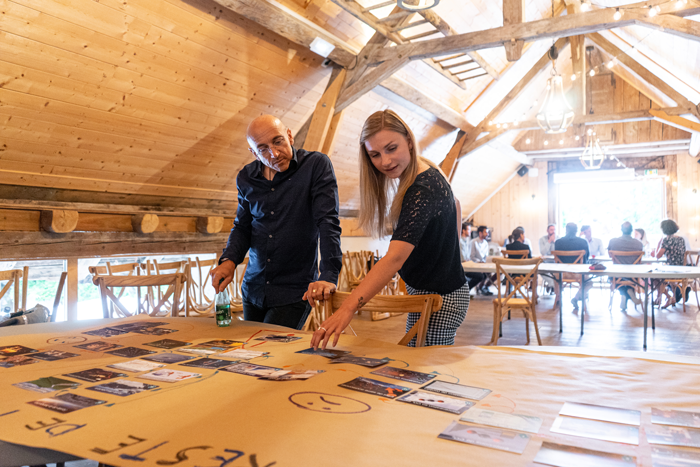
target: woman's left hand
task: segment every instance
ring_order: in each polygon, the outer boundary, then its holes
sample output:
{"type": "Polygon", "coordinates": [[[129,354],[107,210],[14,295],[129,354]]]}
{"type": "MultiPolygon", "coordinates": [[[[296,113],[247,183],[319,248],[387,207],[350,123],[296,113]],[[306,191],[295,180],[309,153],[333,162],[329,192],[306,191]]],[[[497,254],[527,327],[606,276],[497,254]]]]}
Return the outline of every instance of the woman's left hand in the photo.
{"type": "Polygon", "coordinates": [[[337,344],[341,333],[347,327],[351,321],[354,313],[341,310],[339,310],[323,322],[320,328],[314,332],[311,342],[311,346],[316,350],[320,347],[325,350],[328,343],[332,336],[335,334],[332,345],[334,348],[337,344]]]}

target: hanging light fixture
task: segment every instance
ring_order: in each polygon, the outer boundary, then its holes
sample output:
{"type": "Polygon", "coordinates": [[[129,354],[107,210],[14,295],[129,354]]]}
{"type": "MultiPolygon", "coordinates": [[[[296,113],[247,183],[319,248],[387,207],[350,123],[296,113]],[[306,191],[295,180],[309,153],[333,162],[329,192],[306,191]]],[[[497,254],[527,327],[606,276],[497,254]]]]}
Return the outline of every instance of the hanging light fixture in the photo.
{"type": "Polygon", "coordinates": [[[401,8],[405,10],[411,11],[415,11],[426,10],[434,7],[438,5],[439,0],[398,0],[397,4],[401,8]]]}
{"type": "Polygon", "coordinates": [[[599,140],[596,136],[595,133],[591,134],[590,129],[587,138],[587,144],[580,158],[581,162],[585,169],[590,170],[600,169],[604,160],[606,159],[606,155],[599,145],[599,140]]]}
{"type": "Polygon", "coordinates": [[[553,68],[551,75],[547,82],[547,92],[543,103],[536,117],[539,125],[546,133],[551,134],[563,133],[572,123],[574,116],[574,112],[566,99],[563,89],[563,81],[561,75],[557,74],[555,63],[558,56],[558,52],[554,44],[547,54],[552,61],[553,68]]]}

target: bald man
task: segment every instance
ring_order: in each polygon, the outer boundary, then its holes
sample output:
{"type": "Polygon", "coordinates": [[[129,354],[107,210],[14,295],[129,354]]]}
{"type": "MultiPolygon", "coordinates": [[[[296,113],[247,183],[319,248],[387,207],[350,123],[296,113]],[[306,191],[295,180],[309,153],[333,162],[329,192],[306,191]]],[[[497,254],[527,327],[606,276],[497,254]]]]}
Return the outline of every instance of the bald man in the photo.
{"type": "Polygon", "coordinates": [[[342,260],[340,245],[341,228],[338,217],[339,205],[337,183],[330,160],[325,154],[293,148],[294,139],[290,130],[277,117],[265,115],[252,120],[247,131],[248,148],[256,160],[246,165],[237,175],[238,205],[236,218],[226,247],[219,261],[219,266],[212,271],[212,282],[219,292],[231,282],[236,266],[241,263],[249,250],[249,260],[242,286],[244,319],[301,329],[307,318],[313,301],[328,298],[335,291],[342,260]],[[320,248],[321,259],[319,268],[317,254],[320,248]]]}

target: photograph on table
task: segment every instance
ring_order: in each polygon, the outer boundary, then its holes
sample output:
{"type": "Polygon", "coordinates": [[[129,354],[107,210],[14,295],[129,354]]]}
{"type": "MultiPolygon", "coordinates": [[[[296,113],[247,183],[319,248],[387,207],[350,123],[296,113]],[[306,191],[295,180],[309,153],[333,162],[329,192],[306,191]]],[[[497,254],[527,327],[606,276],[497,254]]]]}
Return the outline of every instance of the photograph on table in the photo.
{"type": "Polygon", "coordinates": [[[164,349],[168,349],[168,350],[191,345],[191,343],[187,342],[169,339],[160,340],[144,344],[142,345],[153,347],[164,349]]]}
{"type": "Polygon", "coordinates": [[[15,355],[17,356],[12,356],[5,358],[0,358],[0,367],[5,368],[9,368],[17,366],[21,366],[36,363],[40,361],[24,355],[15,355]]]}
{"type": "MultiPolygon", "coordinates": [[[[211,369],[217,369],[225,367],[237,362],[231,360],[227,360],[208,358],[200,358],[198,359],[189,361],[179,364],[182,366],[202,368],[211,369]]],[[[195,356],[190,358],[196,358],[195,356]]]]}
{"type": "Polygon", "coordinates": [[[50,350],[48,351],[32,354],[31,355],[32,358],[48,361],[56,361],[79,356],[80,354],[57,350],[50,350]]]}
{"type": "Polygon", "coordinates": [[[553,443],[544,441],[533,462],[556,467],[575,467],[584,466],[607,467],[634,467],[637,465],[635,456],[624,455],[592,450],[582,448],[578,447],[553,443]]]}
{"type": "Polygon", "coordinates": [[[260,377],[265,376],[270,376],[282,372],[286,373],[286,371],[279,368],[272,367],[247,363],[236,363],[222,368],[222,370],[243,375],[260,377]]]}
{"type": "Polygon", "coordinates": [[[370,372],[372,374],[383,376],[395,379],[418,384],[423,384],[429,382],[437,376],[436,374],[432,374],[419,372],[405,369],[406,368],[386,367],[370,372]]]}
{"type": "Polygon", "coordinates": [[[95,330],[88,331],[84,331],[83,334],[87,334],[92,336],[109,337],[117,336],[125,334],[129,332],[129,331],[121,329],[108,327],[107,328],[103,328],[95,330]]]}
{"type": "Polygon", "coordinates": [[[217,354],[218,356],[238,359],[243,360],[248,360],[259,357],[269,354],[269,352],[247,350],[247,349],[238,348],[236,349],[230,350],[217,354]]]}
{"type": "Polygon", "coordinates": [[[386,357],[381,359],[365,357],[360,357],[351,355],[347,355],[332,359],[330,363],[335,364],[339,363],[343,363],[354,364],[366,367],[373,368],[389,363],[389,358],[386,357]]]}
{"type": "Polygon", "coordinates": [[[169,364],[179,363],[185,361],[191,360],[197,358],[196,356],[188,356],[171,353],[160,353],[158,354],[150,355],[142,357],[143,360],[145,360],[162,363],[169,364]]]}
{"type": "Polygon", "coordinates": [[[300,337],[292,335],[283,335],[271,334],[267,335],[254,339],[257,341],[265,341],[274,342],[287,343],[302,339],[300,337]]]}
{"type": "Polygon", "coordinates": [[[478,408],[472,408],[461,416],[460,420],[477,424],[526,432],[537,434],[542,424],[542,419],[537,417],[518,414],[508,414],[495,411],[478,408]]]}
{"type": "Polygon", "coordinates": [[[451,383],[442,381],[433,381],[420,389],[443,394],[475,400],[482,400],[492,392],[488,389],[468,386],[455,383],[451,383]]]}
{"type": "Polygon", "coordinates": [[[173,383],[201,377],[201,374],[181,371],[164,369],[160,369],[148,373],[136,376],[136,377],[151,380],[173,383]]]}
{"type": "Polygon", "coordinates": [[[641,412],[636,410],[630,410],[589,404],[570,402],[566,402],[560,411],[558,415],[602,421],[639,426],[641,421],[641,412]]]}
{"type": "Polygon", "coordinates": [[[616,442],[635,445],[639,445],[639,428],[634,426],[577,418],[558,416],[555,420],[550,430],[552,432],[587,438],[616,442]]]}
{"type": "Polygon", "coordinates": [[[128,376],[126,374],[98,368],[89,369],[80,371],[66,374],[62,375],[72,378],[86,381],[91,382],[98,382],[116,378],[120,377],[124,377],[128,376]]]}
{"type": "Polygon", "coordinates": [[[123,347],[122,345],[115,344],[102,341],[97,341],[73,346],[74,347],[80,349],[96,352],[104,352],[115,349],[123,347]]]}
{"type": "Polygon", "coordinates": [[[70,393],[65,393],[50,397],[28,402],[28,404],[47,409],[64,414],[73,412],[82,409],[98,405],[104,404],[108,401],[94,399],[70,393]]]}
{"type": "Polygon", "coordinates": [[[136,347],[126,347],[124,348],[118,349],[111,351],[105,352],[107,353],[116,356],[130,358],[135,358],[156,353],[156,351],[149,350],[143,349],[136,347]]]}
{"type": "Polygon", "coordinates": [[[137,372],[152,371],[152,370],[164,367],[166,365],[153,362],[138,359],[125,362],[116,363],[111,365],[107,365],[107,367],[124,371],[137,372]]]}
{"type": "Polygon", "coordinates": [[[294,371],[284,371],[276,373],[266,376],[262,376],[257,379],[265,380],[281,381],[300,380],[306,380],[312,378],[312,377],[324,372],[323,370],[307,370],[298,372],[294,371]]]}
{"type": "Polygon", "coordinates": [[[421,406],[448,412],[455,414],[461,414],[476,403],[473,402],[462,400],[439,394],[419,391],[415,391],[399,397],[395,400],[421,406]]]}
{"type": "Polygon", "coordinates": [[[5,357],[21,355],[30,353],[38,351],[21,345],[9,345],[7,346],[0,346],[0,356],[5,356],[5,357]]]}
{"type": "Polygon", "coordinates": [[[682,427],[668,426],[652,426],[647,429],[646,433],[648,443],[653,444],[700,448],[700,430],[696,429],[682,427]]]}
{"type": "Polygon", "coordinates": [[[136,321],[117,325],[109,327],[112,329],[116,329],[131,332],[132,329],[142,329],[151,328],[155,327],[170,324],[167,322],[154,322],[144,321],[138,320],[140,321],[136,321]]]}
{"type": "Polygon", "coordinates": [[[13,384],[15,386],[23,389],[41,393],[47,393],[62,390],[75,389],[82,384],[75,382],[56,377],[51,376],[37,379],[31,381],[13,384]]]}
{"type": "Polygon", "coordinates": [[[147,335],[151,335],[158,336],[170,334],[179,331],[175,329],[165,328],[140,328],[138,329],[132,329],[130,332],[147,335]]]}
{"type": "Polygon", "coordinates": [[[508,430],[504,430],[466,425],[454,421],[441,433],[438,436],[439,438],[449,440],[520,454],[523,453],[530,439],[529,435],[508,430]]]}
{"type": "Polygon", "coordinates": [[[339,384],[340,387],[366,393],[373,394],[393,399],[411,391],[411,388],[401,386],[377,380],[361,377],[359,377],[347,382],[339,384]]]}
{"type": "Polygon", "coordinates": [[[346,351],[333,349],[325,349],[319,348],[315,351],[312,347],[304,350],[295,352],[300,354],[315,355],[321,356],[332,359],[347,355],[351,353],[350,351],[346,351]]]}
{"type": "Polygon", "coordinates": [[[654,424],[680,426],[694,428],[700,428],[700,413],[674,410],[667,410],[656,408],[651,408],[651,422],[654,424]]]}
{"type": "Polygon", "coordinates": [[[85,388],[90,390],[123,397],[139,393],[148,390],[158,388],[158,386],[130,380],[120,379],[104,384],[85,388]]]}
{"type": "Polygon", "coordinates": [[[206,355],[218,354],[233,349],[242,347],[246,343],[230,340],[216,340],[197,344],[179,349],[180,352],[185,352],[206,355]]]}
{"type": "Polygon", "coordinates": [[[670,448],[663,448],[655,446],[651,446],[651,455],[653,463],[653,467],[697,467],[700,463],[700,453],[696,450],[690,450],[670,448]]]}

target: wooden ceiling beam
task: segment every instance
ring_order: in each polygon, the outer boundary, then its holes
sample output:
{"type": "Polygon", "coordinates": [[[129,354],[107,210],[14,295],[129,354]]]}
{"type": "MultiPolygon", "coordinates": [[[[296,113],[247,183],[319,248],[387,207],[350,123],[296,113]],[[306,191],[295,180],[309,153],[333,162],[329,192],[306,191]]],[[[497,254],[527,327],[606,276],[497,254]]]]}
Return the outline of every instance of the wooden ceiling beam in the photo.
{"type": "MultiPolygon", "coordinates": [[[[371,13],[365,12],[361,6],[354,0],[331,0],[337,5],[356,18],[369,26],[386,38],[399,45],[404,44],[409,44],[406,39],[396,32],[391,28],[404,26],[403,22],[400,24],[380,23],[371,13]]],[[[456,78],[447,73],[436,63],[431,59],[424,60],[424,62],[458,86],[465,89],[465,85],[456,78]]],[[[386,47],[382,48],[377,47],[375,53],[390,48],[386,47]]],[[[391,14],[395,14],[399,13],[400,8],[396,7],[391,14]]],[[[366,65],[376,65],[376,61],[370,60],[366,65]]],[[[370,54],[366,56],[368,60],[375,54],[370,54]]],[[[406,20],[410,19],[410,15],[401,19],[406,20]]]]}
{"type": "Polygon", "coordinates": [[[388,78],[408,63],[410,59],[404,58],[398,58],[385,62],[374,68],[364,75],[353,84],[346,88],[341,94],[336,104],[335,113],[340,112],[350,105],[363,95],[388,78]]]}
{"type": "MultiPolygon", "coordinates": [[[[526,11],[525,0],[503,0],[503,24],[504,26],[521,24],[526,22],[526,11]]],[[[520,59],[525,41],[512,39],[504,44],[507,60],[512,62],[520,59]]]]}
{"type": "Polygon", "coordinates": [[[675,102],[679,106],[687,109],[696,116],[700,115],[696,105],[689,101],[687,98],[677,91],[663,80],[652,73],[646,68],[611,42],[598,33],[588,34],[588,38],[597,46],[607,53],[616,57],[618,61],[626,66],[652,86],[656,88],[675,102]]]}
{"type": "Polygon", "coordinates": [[[679,116],[670,115],[660,109],[650,109],[649,112],[654,118],[656,120],[660,122],[680,129],[692,133],[700,133],[700,123],[697,123],[679,116]]]}
{"type": "Polygon", "coordinates": [[[344,67],[351,67],[355,62],[356,54],[349,46],[326,31],[300,15],[273,0],[214,0],[219,4],[241,15],[290,40],[295,43],[309,48],[311,43],[317,36],[336,46],[327,58],[344,67]]]}
{"type": "MultiPolygon", "coordinates": [[[[420,10],[418,13],[431,23],[433,26],[445,36],[453,36],[458,34],[447,22],[432,10],[420,10]]],[[[499,73],[479,54],[475,51],[469,52],[466,54],[474,61],[478,63],[480,67],[486,71],[490,76],[496,80],[499,80],[499,73]]]]}
{"type": "Polygon", "coordinates": [[[460,153],[467,139],[467,133],[461,131],[457,134],[455,142],[445,158],[439,165],[440,168],[446,176],[449,182],[452,182],[460,153]]]}
{"type": "MultiPolygon", "coordinates": [[[[332,140],[336,135],[332,133],[328,134],[332,119],[335,114],[335,107],[343,84],[345,80],[346,73],[346,69],[341,69],[336,75],[331,77],[331,81],[315,108],[307,134],[304,141],[303,148],[309,151],[321,151],[328,135],[332,140]]],[[[333,129],[337,130],[337,126],[333,129]]]]}
{"type": "MultiPolygon", "coordinates": [[[[606,8],[577,14],[544,19],[441,38],[399,45],[379,51],[373,58],[377,63],[397,57],[407,57],[414,60],[462,52],[470,52],[486,48],[497,47],[513,40],[534,41],[548,38],[573,36],[639,24],[649,24],[647,15],[627,11],[619,21],[612,19],[616,8],[606,8]]],[[[695,28],[684,20],[680,23],[664,19],[659,19],[654,26],[667,24],[683,31],[674,31],[685,37],[694,37],[697,41],[700,37],[695,37],[695,28]]],[[[664,18],[668,15],[659,15],[664,18]]]]}
{"type": "Polygon", "coordinates": [[[665,15],[658,15],[652,18],[646,17],[639,20],[637,24],[654,29],[658,29],[666,33],[694,41],[700,41],[700,22],[694,21],[673,15],[667,14],[665,15]]]}

